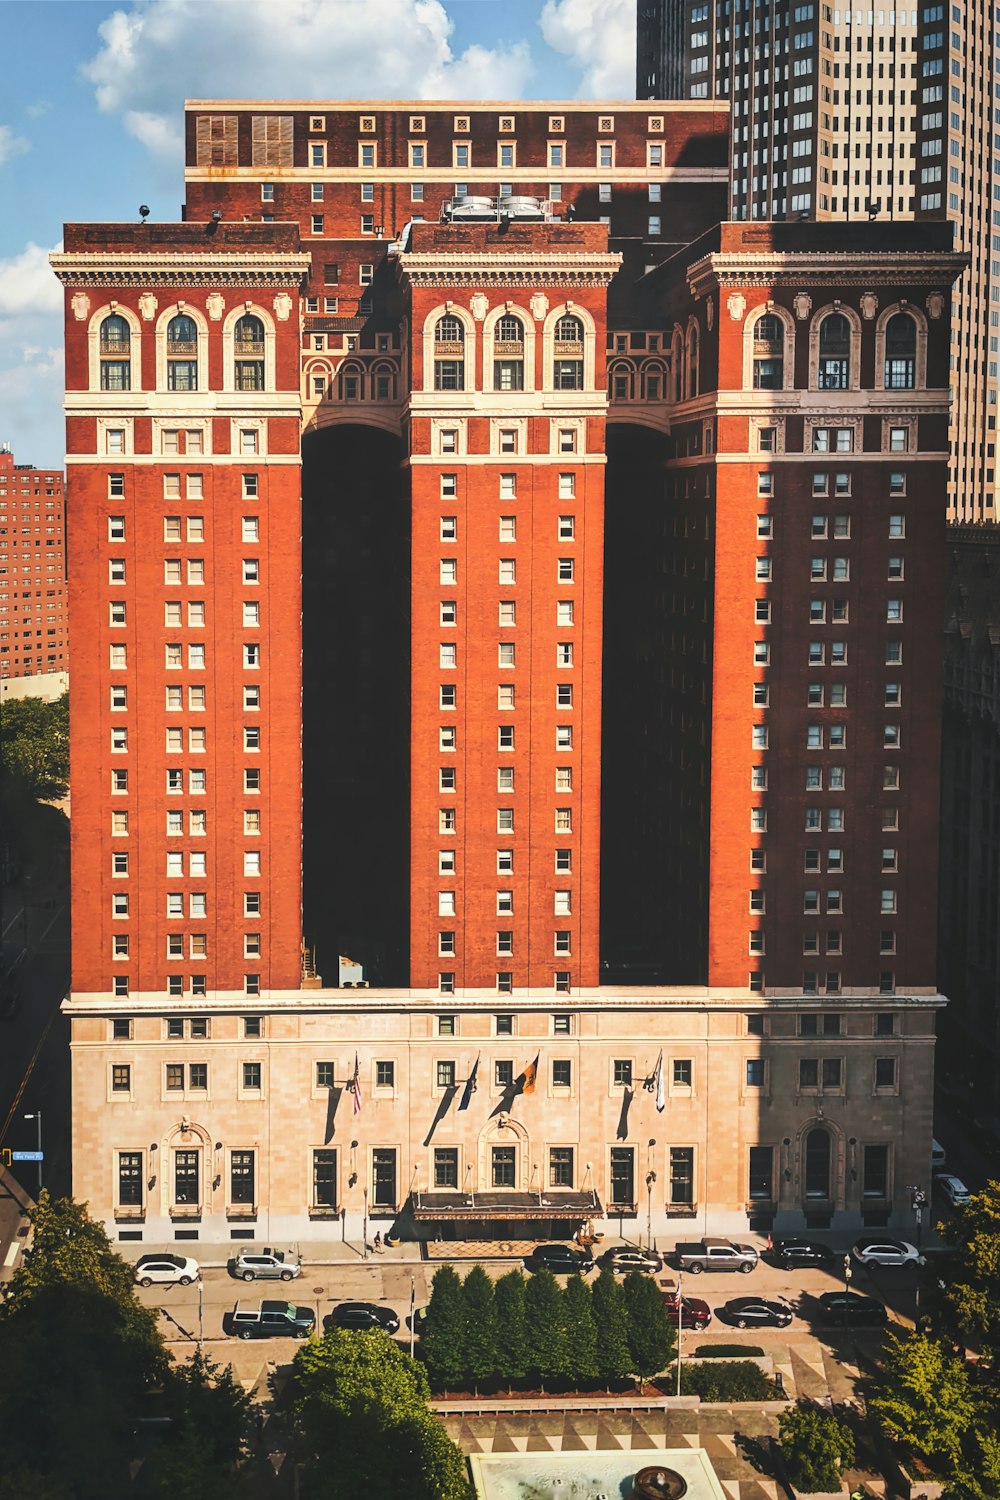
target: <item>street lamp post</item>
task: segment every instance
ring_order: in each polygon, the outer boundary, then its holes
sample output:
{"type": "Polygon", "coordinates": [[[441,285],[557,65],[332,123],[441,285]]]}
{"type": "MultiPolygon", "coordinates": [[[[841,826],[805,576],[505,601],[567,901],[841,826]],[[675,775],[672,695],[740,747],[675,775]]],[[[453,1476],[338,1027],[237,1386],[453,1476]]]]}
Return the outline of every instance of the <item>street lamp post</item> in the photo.
{"type": "Polygon", "coordinates": [[[29,1121],[34,1119],[37,1127],[37,1150],[39,1154],[37,1164],[37,1189],[39,1197],[43,1189],[42,1131],[42,1112],[38,1110],[32,1113],[26,1113],[23,1118],[29,1121]]]}
{"type": "Polygon", "coordinates": [[[364,1209],[363,1214],[363,1259],[367,1260],[368,1256],[368,1244],[367,1240],[368,1218],[368,1190],[366,1186],[363,1190],[364,1209]]]}
{"type": "Polygon", "coordinates": [[[850,1292],[852,1273],[852,1267],[849,1253],[845,1253],[844,1258],[845,1291],[850,1292]]]}
{"type": "Polygon", "coordinates": [[[923,1210],[927,1203],[927,1195],[921,1184],[908,1185],[911,1196],[911,1206],[915,1216],[916,1238],[916,1247],[918,1255],[918,1262],[916,1270],[917,1276],[915,1294],[915,1325],[919,1332],[920,1320],[920,1298],[921,1294],[920,1277],[922,1228],[923,1210]]]}
{"type": "Polygon", "coordinates": [[[652,1217],[651,1203],[652,1199],[652,1190],[656,1180],[656,1174],[655,1170],[651,1170],[646,1174],[647,1198],[647,1247],[651,1252],[653,1247],[651,1227],[652,1217]]]}

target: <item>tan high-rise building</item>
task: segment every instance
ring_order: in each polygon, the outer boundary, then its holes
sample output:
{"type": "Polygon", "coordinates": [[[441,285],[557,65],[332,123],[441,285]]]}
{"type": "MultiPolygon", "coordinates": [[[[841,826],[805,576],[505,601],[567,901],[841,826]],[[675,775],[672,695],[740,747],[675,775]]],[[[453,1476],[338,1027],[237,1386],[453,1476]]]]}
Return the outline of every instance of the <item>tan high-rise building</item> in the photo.
{"type": "MultiPolygon", "coordinates": [[[[1000,332],[1000,232],[1000,156],[993,156],[995,62],[988,5],[930,3],[911,9],[841,8],[812,1],[765,6],[752,0],[643,0],[638,13],[637,97],[731,100],[731,212],[734,219],[810,218],[868,220],[946,218],[956,225],[955,247],[972,258],[953,294],[951,333],[952,410],[949,440],[948,514],[953,521],[997,520],[996,418],[1000,332]]],[[[892,371],[887,350],[885,380],[891,389],[892,371]]]]}

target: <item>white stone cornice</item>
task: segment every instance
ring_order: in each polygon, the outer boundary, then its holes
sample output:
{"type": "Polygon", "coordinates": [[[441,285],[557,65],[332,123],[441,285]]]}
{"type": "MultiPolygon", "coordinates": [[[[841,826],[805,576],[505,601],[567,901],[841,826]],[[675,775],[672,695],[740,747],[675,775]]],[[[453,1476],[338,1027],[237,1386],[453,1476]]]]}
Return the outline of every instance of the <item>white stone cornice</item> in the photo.
{"type": "Polygon", "coordinates": [[[261,254],[243,252],[234,247],[219,252],[177,253],[172,255],[163,253],[57,252],[50,255],[49,260],[55,275],[65,285],[156,287],[160,286],[211,287],[297,286],[311,266],[311,255],[302,252],[261,254]]]}
{"type": "Polygon", "coordinates": [[[966,267],[969,258],[962,253],[937,251],[887,252],[880,251],[843,253],[834,250],[813,253],[770,251],[712,253],[691,264],[687,270],[688,285],[693,295],[701,296],[714,287],[765,287],[794,282],[797,289],[803,286],[867,286],[883,283],[897,285],[950,285],[966,267]]]}
{"type": "Polygon", "coordinates": [[[479,253],[443,249],[438,251],[405,252],[396,258],[400,271],[412,285],[424,287],[455,285],[521,287],[548,286],[569,283],[581,286],[607,286],[623,263],[621,254],[580,251],[533,252],[503,251],[479,253]]]}

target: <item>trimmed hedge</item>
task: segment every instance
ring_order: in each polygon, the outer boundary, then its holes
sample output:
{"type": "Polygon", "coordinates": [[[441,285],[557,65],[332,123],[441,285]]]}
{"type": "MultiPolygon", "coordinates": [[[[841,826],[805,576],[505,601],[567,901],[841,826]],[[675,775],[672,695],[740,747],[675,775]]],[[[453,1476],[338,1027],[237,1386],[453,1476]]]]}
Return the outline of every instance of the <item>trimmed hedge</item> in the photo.
{"type": "Polygon", "coordinates": [[[779,1398],[781,1393],[772,1382],[768,1380],[757,1365],[748,1360],[711,1366],[682,1364],[681,1377],[681,1392],[685,1395],[697,1395],[705,1402],[740,1402],[765,1401],[779,1398]]]}
{"type": "Polygon", "coordinates": [[[736,1358],[744,1360],[755,1357],[762,1357],[765,1352],[762,1347],[734,1344],[709,1344],[699,1346],[695,1349],[693,1357],[699,1359],[722,1358],[736,1358]]]}

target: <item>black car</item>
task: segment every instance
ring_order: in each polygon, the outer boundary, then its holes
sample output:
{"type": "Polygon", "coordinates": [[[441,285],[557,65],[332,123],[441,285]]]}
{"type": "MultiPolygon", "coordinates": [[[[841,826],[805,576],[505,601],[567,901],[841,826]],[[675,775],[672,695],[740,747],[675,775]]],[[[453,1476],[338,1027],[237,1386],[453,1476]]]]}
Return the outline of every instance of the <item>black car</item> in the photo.
{"type": "Polygon", "coordinates": [[[532,1270],[546,1268],[557,1274],[567,1274],[575,1272],[588,1272],[593,1269],[594,1261],[589,1251],[561,1243],[539,1245],[525,1258],[525,1264],[532,1270]]]}
{"type": "Polygon", "coordinates": [[[773,1262],[787,1269],[815,1267],[827,1268],[840,1258],[829,1247],[807,1239],[789,1237],[776,1240],[770,1253],[773,1262]]]}
{"type": "Polygon", "coordinates": [[[823,1294],[817,1299],[822,1321],[837,1326],[856,1326],[860,1325],[883,1326],[887,1320],[886,1307],[877,1299],[846,1291],[836,1291],[823,1294]]]}
{"type": "Polygon", "coordinates": [[[786,1303],[752,1296],[731,1298],[722,1308],[717,1309],[717,1315],[725,1321],[734,1324],[737,1328],[758,1327],[762,1326],[785,1327],[791,1323],[793,1316],[792,1310],[786,1303]]]}
{"type": "Polygon", "coordinates": [[[399,1318],[392,1309],[368,1302],[346,1302],[340,1304],[323,1318],[324,1329],[337,1328],[356,1330],[380,1329],[390,1334],[396,1334],[400,1325],[399,1318]]]}

